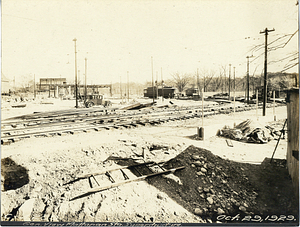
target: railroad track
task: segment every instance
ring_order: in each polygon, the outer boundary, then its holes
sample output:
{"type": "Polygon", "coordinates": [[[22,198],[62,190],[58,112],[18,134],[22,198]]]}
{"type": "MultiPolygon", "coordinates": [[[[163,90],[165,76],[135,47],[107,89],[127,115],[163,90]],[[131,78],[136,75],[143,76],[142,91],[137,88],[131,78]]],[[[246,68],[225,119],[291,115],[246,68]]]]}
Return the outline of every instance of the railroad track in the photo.
{"type": "MultiPolygon", "coordinates": [[[[146,108],[139,110],[124,110],[96,108],[90,109],[56,111],[46,112],[20,116],[2,121],[1,126],[1,145],[8,145],[19,140],[32,137],[39,137],[60,136],[70,134],[84,133],[94,131],[124,128],[128,128],[140,126],[160,124],[166,122],[193,118],[202,117],[202,106],[190,106],[188,107],[152,108],[146,108]]],[[[217,114],[228,114],[233,112],[233,107],[229,107],[224,105],[208,105],[204,107],[203,115],[204,117],[217,114]]],[[[236,106],[236,112],[251,110],[256,108],[254,104],[252,105],[236,106]]],[[[268,103],[267,107],[272,107],[272,105],[268,103]]]]}

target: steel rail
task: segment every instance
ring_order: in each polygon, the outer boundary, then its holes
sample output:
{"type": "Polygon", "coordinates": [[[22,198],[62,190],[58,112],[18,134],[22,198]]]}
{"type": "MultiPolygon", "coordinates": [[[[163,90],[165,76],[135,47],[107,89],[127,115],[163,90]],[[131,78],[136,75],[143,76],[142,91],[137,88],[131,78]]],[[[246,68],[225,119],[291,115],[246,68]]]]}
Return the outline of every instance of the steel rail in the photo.
{"type": "MultiPolygon", "coordinates": [[[[27,115],[23,115],[16,117],[6,119],[2,120],[2,124],[6,124],[17,123],[21,121],[24,122],[36,120],[41,119],[45,120],[49,118],[51,118],[48,120],[53,120],[52,118],[62,117],[65,118],[68,116],[75,116],[82,115],[87,116],[84,114],[89,113],[89,114],[96,113],[100,113],[103,115],[115,114],[119,114],[123,112],[126,112],[126,110],[114,109],[105,109],[101,108],[102,109],[95,109],[97,110],[92,109],[76,110],[68,110],[54,111],[38,113],[31,114],[27,115]],[[110,112],[107,112],[107,110],[110,110],[110,112]],[[113,112],[111,112],[111,110],[113,110],[113,112]]],[[[181,110],[193,109],[199,107],[197,106],[180,107],[176,106],[177,107],[168,107],[168,109],[181,110]]],[[[132,112],[150,112],[154,107],[149,108],[145,108],[142,110],[129,110],[132,112]]],[[[155,112],[166,110],[163,108],[155,107],[155,112]]],[[[210,108],[209,104],[206,108],[210,108]]]]}
{"type": "Polygon", "coordinates": [[[87,112],[104,112],[108,110],[113,111],[117,110],[116,109],[116,108],[94,108],[90,109],[81,109],[83,110],[77,109],[68,109],[56,111],[38,112],[31,114],[23,115],[6,119],[4,120],[6,120],[23,119],[25,118],[30,119],[35,119],[36,117],[40,117],[44,115],[44,117],[47,116],[49,117],[61,114],[62,115],[74,115],[87,112]]]}
{"type": "MultiPolygon", "coordinates": [[[[157,113],[158,112],[152,112],[148,115],[142,112],[132,114],[128,114],[120,116],[106,116],[105,120],[99,118],[89,119],[89,121],[103,121],[101,122],[93,122],[89,124],[85,121],[86,122],[71,122],[67,123],[63,122],[60,124],[54,123],[46,127],[65,127],[50,130],[27,132],[33,129],[39,129],[44,128],[39,126],[35,127],[21,128],[20,129],[2,130],[2,135],[1,142],[3,142],[2,139],[13,140],[17,138],[23,138],[33,136],[44,136],[48,134],[73,133],[72,134],[76,131],[83,131],[91,129],[98,130],[101,128],[107,129],[111,128],[128,127],[134,125],[142,124],[144,125],[148,123],[152,124],[159,123],[171,120],[178,120],[191,118],[203,116],[201,112],[197,112],[197,108],[193,111],[189,110],[190,111],[185,110],[175,111],[176,112],[170,110],[157,113]],[[23,131],[23,133],[17,134],[15,135],[16,131],[23,131]],[[111,121],[118,121],[113,124],[111,124],[111,121]]],[[[234,110],[230,107],[219,107],[215,108],[211,108],[210,110],[206,110],[203,117],[216,114],[229,113],[234,110]]],[[[237,108],[241,111],[249,110],[255,108],[254,106],[248,106],[249,107],[237,108]]]]}
{"type": "MultiPolygon", "coordinates": [[[[133,115],[109,117],[104,118],[80,119],[79,121],[73,122],[72,121],[68,122],[63,121],[63,122],[48,123],[47,125],[38,125],[29,127],[12,129],[1,130],[2,138],[6,138],[11,135],[4,135],[12,133],[16,135],[13,136],[18,136],[15,132],[22,131],[20,132],[25,131],[44,128],[51,127],[60,127],[69,126],[71,130],[72,129],[75,130],[79,128],[82,128],[82,126],[87,127],[92,125],[93,126],[104,125],[108,123],[114,122],[116,123],[129,124],[133,121],[151,121],[151,119],[158,120],[160,119],[157,117],[162,117],[167,118],[166,113],[160,114],[155,113],[155,114],[146,116],[146,119],[141,119],[145,116],[142,114],[138,115],[140,116],[133,115]],[[94,122],[96,121],[104,121],[102,122],[94,122]],[[128,118],[132,118],[130,119],[128,121],[128,118]]],[[[176,113],[176,118],[178,114],[182,115],[186,113],[179,112],[181,113],[176,113]]],[[[168,113],[172,115],[172,112],[168,113]]],[[[66,127],[62,129],[66,130],[66,127]]],[[[61,130],[60,128],[56,130],[61,130]]]]}
{"type": "MultiPolygon", "coordinates": [[[[30,136],[36,136],[50,134],[57,134],[67,132],[65,133],[70,132],[71,133],[75,131],[83,130],[104,128],[115,127],[124,127],[130,125],[136,124],[159,123],[163,121],[156,115],[157,116],[149,116],[148,115],[146,119],[130,119],[126,121],[126,119],[124,116],[123,123],[120,118],[118,123],[110,124],[110,122],[104,122],[100,124],[96,124],[92,125],[88,124],[83,124],[77,123],[77,126],[73,124],[69,125],[71,124],[55,125],[59,127],[68,126],[70,127],[66,128],[60,128],[49,130],[39,131],[27,132],[23,132],[32,130],[32,128],[24,128],[16,130],[17,129],[11,130],[7,130],[3,132],[0,132],[3,134],[0,139],[5,139],[24,138],[30,136]],[[16,131],[20,131],[24,133],[16,134],[15,134],[16,131]]],[[[182,112],[179,116],[177,113],[174,117],[174,115],[168,117],[164,115],[163,118],[164,121],[169,120],[175,119],[176,120],[186,118],[190,118],[193,116],[185,115],[182,112]]],[[[38,129],[43,128],[41,127],[37,127],[33,129],[38,129]]],[[[50,126],[48,127],[54,127],[52,126],[54,125],[50,126]]],[[[109,117],[108,120],[110,119],[109,117]]]]}
{"type": "MultiPolygon", "coordinates": [[[[67,118],[68,117],[64,116],[61,118],[56,119],[56,122],[53,121],[53,119],[44,119],[46,118],[38,119],[33,119],[35,120],[29,119],[2,123],[2,126],[10,126],[14,128],[15,128],[19,125],[22,125],[28,127],[33,127],[37,125],[38,128],[41,125],[59,123],[63,122],[80,121],[89,121],[98,120],[100,116],[100,118],[107,118],[108,115],[111,119],[114,114],[116,117],[132,115],[142,115],[147,114],[152,112],[147,111],[147,113],[143,112],[139,112],[121,113],[108,114],[104,115],[105,114],[99,114],[96,119],[95,116],[89,116],[85,115],[79,119],[78,115],[77,117],[72,117],[74,116],[67,118]],[[25,123],[30,123],[30,125],[28,124],[25,123]]],[[[166,110],[158,110],[160,111],[155,111],[156,114],[160,114],[162,112],[166,113],[166,110]]],[[[168,109],[167,112],[173,112],[175,111],[171,109],[168,109]]],[[[180,111],[185,111],[183,110],[177,110],[180,111]]],[[[2,130],[5,131],[5,129],[2,130]]]]}

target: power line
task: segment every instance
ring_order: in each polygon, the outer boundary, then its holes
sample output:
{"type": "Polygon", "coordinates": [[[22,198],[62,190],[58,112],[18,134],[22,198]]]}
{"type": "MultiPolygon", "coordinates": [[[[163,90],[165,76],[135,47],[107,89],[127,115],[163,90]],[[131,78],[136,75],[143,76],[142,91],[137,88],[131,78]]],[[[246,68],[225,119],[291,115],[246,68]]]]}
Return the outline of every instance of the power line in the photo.
{"type": "MultiPolygon", "coordinates": [[[[274,40],[268,44],[267,45],[269,49],[267,50],[270,51],[276,50],[280,48],[284,48],[290,41],[294,35],[299,31],[297,30],[292,34],[285,34],[282,36],[274,40]],[[273,44],[277,42],[282,40],[283,39],[287,37],[289,37],[288,40],[275,46],[270,46],[273,44]]],[[[264,44],[260,44],[255,46],[248,51],[248,53],[251,52],[253,53],[258,51],[262,49],[264,46],[264,44]]],[[[263,52],[254,59],[250,62],[256,61],[255,60],[264,54],[263,52]]]]}
{"type": "Polygon", "coordinates": [[[298,63],[295,63],[289,67],[282,70],[281,72],[287,71],[288,70],[298,65],[300,63],[296,62],[298,63]]]}
{"type": "Polygon", "coordinates": [[[289,39],[284,43],[282,44],[280,44],[274,47],[270,47],[270,50],[275,50],[280,48],[284,48],[290,41],[294,35],[298,32],[298,29],[295,33],[291,34],[289,39]]]}
{"type": "MultiPolygon", "coordinates": [[[[284,61],[285,60],[295,56],[296,54],[298,57],[298,52],[294,53],[293,53],[286,57],[282,58],[278,60],[270,61],[269,64],[271,64],[284,61]]],[[[290,61],[297,59],[298,58],[293,58],[295,59],[291,59],[290,61]]]]}

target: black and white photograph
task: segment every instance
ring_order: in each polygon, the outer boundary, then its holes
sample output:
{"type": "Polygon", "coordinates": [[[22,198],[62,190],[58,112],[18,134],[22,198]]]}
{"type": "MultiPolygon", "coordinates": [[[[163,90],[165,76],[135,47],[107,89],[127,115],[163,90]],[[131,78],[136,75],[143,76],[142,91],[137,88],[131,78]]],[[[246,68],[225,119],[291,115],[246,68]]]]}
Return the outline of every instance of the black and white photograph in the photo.
{"type": "Polygon", "coordinates": [[[220,226],[299,226],[299,14],[299,0],[1,0],[1,226],[220,226]]]}

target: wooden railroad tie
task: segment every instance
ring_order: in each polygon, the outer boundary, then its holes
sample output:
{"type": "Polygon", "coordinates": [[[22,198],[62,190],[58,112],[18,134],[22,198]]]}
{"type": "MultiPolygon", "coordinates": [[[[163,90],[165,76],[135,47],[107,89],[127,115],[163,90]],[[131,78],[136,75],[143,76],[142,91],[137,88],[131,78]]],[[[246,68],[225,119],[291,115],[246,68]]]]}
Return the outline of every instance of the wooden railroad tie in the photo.
{"type": "MultiPolygon", "coordinates": [[[[25,115],[5,120],[1,122],[1,145],[8,145],[17,138],[24,138],[48,136],[76,134],[78,132],[88,132],[92,130],[98,131],[103,130],[112,130],[115,128],[130,128],[130,126],[138,127],[138,125],[149,126],[150,124],[155,125],[168,121],[183,120],[196,117],[198,118],[202,116],[201,110],[194,107],[188,108],[171,108],[156,112],[149,109],[122,113],[112,112],[113,110],[104,116],[100,115],[104,113],[103,110],[85,111],[87,110],[75,111],[53,111],[49,113],[36,113],[29,115],[25,115]],[[74,119],[74,116],[83,116],[84,119],[74,119]],[[58,129],[50,128],[54,126],[62,126],[63,128],[58,129]],[[36,129],[44,131],[37,132],[36,129]],[[186,115],[181,115],[186,112],[186,115]],[[109,122],[114,122],[110,124],[109,122]]],[[[205,116],[216,114],[227,114],[234,110],[232,107],[227,107],[221,106],[212,108],[208,106],[205,110],[205,116]]],[[[236,112],[239,112],[254,109],[254,105],[248,105],[244,106],[237,106],[236,112]]],[[[257,107],[262,109],[262,104],[257,107]]],[[[271,105],[267,105],[268,108],[273,106],[271,105]]]]}
{"type": "Polygon", "coordinates": [[[74,197],[69,200],[71,201],[85,197],[92,194],[106,190],[129,183],[134,182],[140,181],[149,178],[165,174],[173,173],[178,170],[184,169],[186,166],[181,166],[176,168],[168,169],[163,168],[162,165],[164,162],[159,163],[151,162],[140,163],[128,166],[121,167],[109,170],[105,170],[101,172],[90,174],[82,175],[71,181],[64,184],[65,185],[73,183],[82,179],[88,179],[89,184],[92,189],[80,195],[74,197]],[[104,175],[110,180],[111,184],[101,186],[95,177],[98,175],[104,175]],[[118,180],[114,179],[111,173],[115,171],[120,171],[124,179],[122,180],[118,180]],[[135,177],[130,177],[125,173],[125,169],[131,170],[131,172],[135,172],[137,173],[135,177]],[[97,186],[93,188],[91,178],[97,183],[97,186]],[[159,169],[159,172],[152,169],[153,167],[159,169]],[[149,173],[151,174],[145,174],[145,169],[149,173]],[[144,168],[139,170],[142,166],[144,168]]]}

